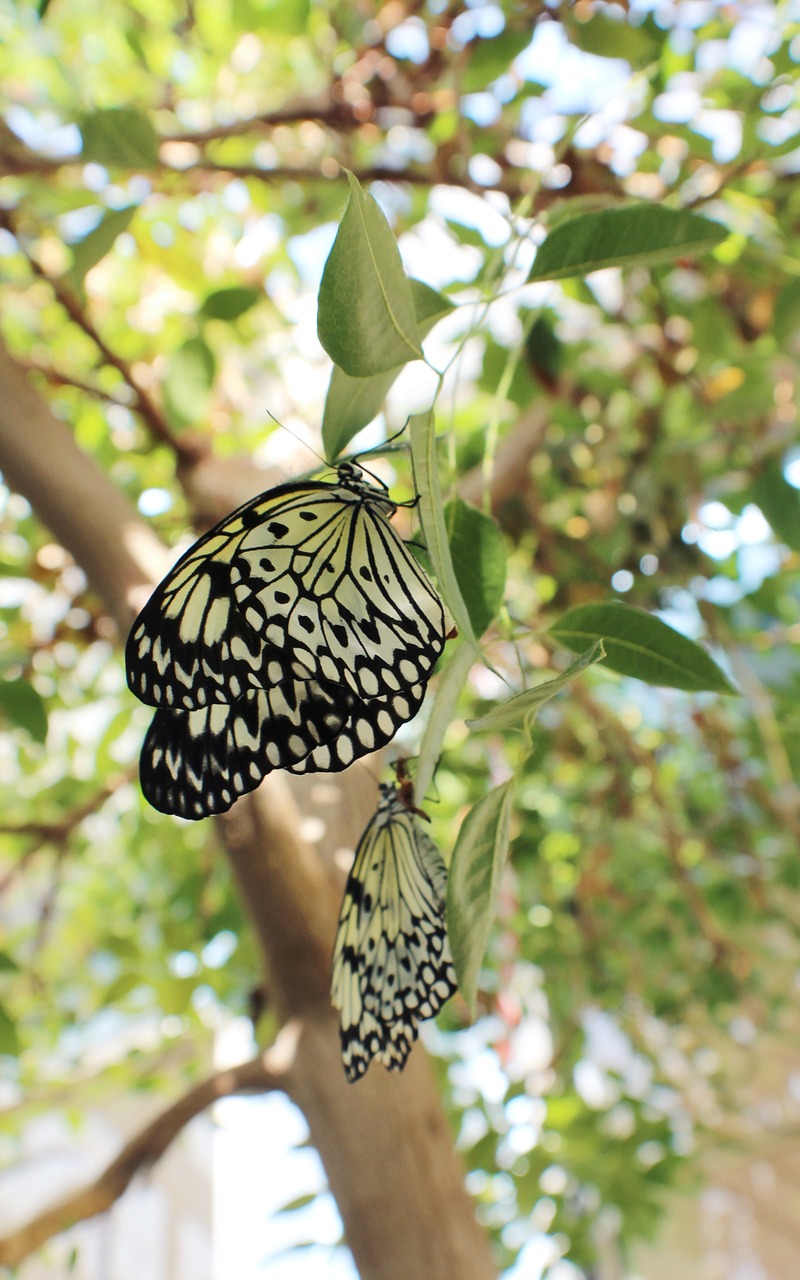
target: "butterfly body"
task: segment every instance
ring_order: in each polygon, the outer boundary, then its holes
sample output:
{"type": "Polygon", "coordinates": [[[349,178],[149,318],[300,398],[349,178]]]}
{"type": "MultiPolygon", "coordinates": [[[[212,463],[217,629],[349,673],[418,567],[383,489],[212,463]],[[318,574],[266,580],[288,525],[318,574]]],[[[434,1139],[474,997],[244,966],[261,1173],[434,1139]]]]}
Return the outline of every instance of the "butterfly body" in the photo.
{"type": "Polygon", "coordinates": [[[140,774],[145,795],[157,808],[189,818],[222,812],[274,767],[300,772],[343,769],[359,757],[386,744],[404,721],[415,715],[445,640],[444,612],[436,591],[389,521],[396,508],[384,487],[369,483],[354,463],[339,466],[336,482],[291,482],[258,496],[224,519],[184,554],[150,598],[133,625],[126,649],[127,682],[135,695],[158,711],[144,744],[140,774]]]}

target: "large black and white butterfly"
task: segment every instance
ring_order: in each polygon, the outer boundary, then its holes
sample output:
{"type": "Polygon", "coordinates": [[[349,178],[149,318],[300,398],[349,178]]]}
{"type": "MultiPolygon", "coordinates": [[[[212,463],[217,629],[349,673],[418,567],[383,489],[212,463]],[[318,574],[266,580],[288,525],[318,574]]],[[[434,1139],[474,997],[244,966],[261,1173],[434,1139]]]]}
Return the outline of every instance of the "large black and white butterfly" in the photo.
{"type": "Polygon", "coordinates": [[[158,809],[193,819],[224,811],[275,767],[303,771],[336,771],[386,744],[421,705],[426,685],[445,642],[444,607],[430,581],[389,521],[396,508],[384,486],[367,481],[357,464],[341,463],[335,483],[309,481],[284,484],[244,504],[202,537],[182,557],[151,596],[132,627],[126,647],[127,680],[133,693],[158,710],[144,742],[139,772],[145,797],[158,809]]]}
{"type": "Polygon", "coordinates": [[[381,784],[378,809],[360,839],[345,890],[334,953],[331,992],[332,1002],[339,1011],[343,1066],[350,1082],[362,1077],[374,1057],[392,1070],[401,1070],[418,1035],[418,1023],[435,1015],[456,989],[456,978],[447,937],[445,917],[446,871],[441,854],[421,824],[407,784],[381,784]]]}

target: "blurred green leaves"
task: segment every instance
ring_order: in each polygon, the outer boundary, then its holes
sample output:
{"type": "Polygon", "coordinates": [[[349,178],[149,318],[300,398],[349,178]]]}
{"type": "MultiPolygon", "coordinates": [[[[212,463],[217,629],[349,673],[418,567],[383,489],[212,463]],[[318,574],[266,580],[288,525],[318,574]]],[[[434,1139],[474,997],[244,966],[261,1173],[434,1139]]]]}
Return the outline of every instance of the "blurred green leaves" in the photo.
{"type": "Polygon", "coordinates": [[[78,121],[82,139],[82,159],[106,166],[139,169],[153,169],[159,162],[159,143],[158,136],[149,116],[142,111],[131,107],[115,107],[84,113],[78,121]]]}

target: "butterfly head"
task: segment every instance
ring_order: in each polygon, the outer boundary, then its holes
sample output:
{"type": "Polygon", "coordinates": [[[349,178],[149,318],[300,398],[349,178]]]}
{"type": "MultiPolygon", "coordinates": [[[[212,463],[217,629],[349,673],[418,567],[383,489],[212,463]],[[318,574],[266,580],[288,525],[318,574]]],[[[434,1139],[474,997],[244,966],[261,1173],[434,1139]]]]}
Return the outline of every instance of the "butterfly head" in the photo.
{"type": "Polygon", "coordinates": [[[354,462],[346,461],[339,464],[337,468],[338,485],[375,506],[379,506],[386,515],[392,515],[396,509],[396,504],[390,499],[387,485],[371,472],[367,473],[372,479],[366,478],[364,469],[354,462]]]}

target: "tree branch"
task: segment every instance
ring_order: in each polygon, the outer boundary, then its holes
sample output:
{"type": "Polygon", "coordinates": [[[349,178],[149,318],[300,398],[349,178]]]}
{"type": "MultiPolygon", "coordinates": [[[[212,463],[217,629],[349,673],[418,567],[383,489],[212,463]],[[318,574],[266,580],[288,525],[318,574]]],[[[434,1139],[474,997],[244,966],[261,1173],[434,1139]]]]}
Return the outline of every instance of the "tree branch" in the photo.
{"type": "MultiPolygon", "coordinates": [[[[339,900],[322,851],[334,858],[343,847],[352,850],[375,792],[375,780],[361,763],[341,775],[292,779],[284,774],[271,773],[261,788],[240,800],[220,822],[227,857],[259,941],[276,1012],[297,1033],[283,1086],[303,1112],[327,1174],[359,1272],[367,1280],[396,1280],[397,1275],[424,1275],[426,1280],[492,1280],[495,1274],[486,1237],[477,1224],[432,1071],[423,1051],[416,1049],[401,1077],[374,1067],[357,1086],[348,1085],[342,1069],[337,1019],[329,1000],[330,962],[339,900]]],[[[139,584],[150,586],[163,574],[165,557],[155,536],[109,479],[75,444],[74,438],[26,383],[23,372],[0,350],[0,466],[100,589],[121,626],[130,625],[139,584]],[[145,537],[155,562],[150,576],[146,573],[137,539],[145,537]]],[[[51,1232],[64,1226],[64,1209],[49,1221],[51,1232]]],[[[270,1054],[287,1041],[283,1033],[270,1054]]]]}
{"type": "Polygon", "coordinates": [[[106,1211],[120,1198],[138,1172],[153,1165],[163,1154],[188,1123],[220,1098],[243,1092],[265,1092],[284,1088],[284,1073],[280,1066],[272,1066],[270,1059],[280,1046],[280,1037],[274,1049],[243,1064],[217,1072],[196,1085],[160,1114],[125,1145],[120,1153],[93,1182],[0,1239],[0,1266],[13,1267],[57,1234],[76,1224],[106,1211]]]}
{"type": "Polygon", "coordinates": [[[38,393],[29,385],[24,373],[0,345],[0,467],[8,483],[26,496],[40,517],[66,549],[71,552],[124,635],[153,586],[166,572],[170,559],[158,537],[122,493],[116,490],[100,467],[79,448],[66,424],[56,419],[38,393]]]}
{"type": "Polygon", "coordinates": [[[67,373],[41,361],[18,358],[17,362],[19,366],[27,371],[38,373],[48,382],[53,385],[70,387],[105,402],[125,408],[130,408],[130,401],[106,391],[98,386],[67,373]]]}
{"type": "Polygon", "coordinates": [[[198,450],[197,439],[188,440],[173,433],[166,418],[146,389],[135,376],[129,364],[111,349],[94,326],[74,293],[59,278],[49,275],[26,248],[17,226],[17,220],[10,210],[0,208],[0,226],[13,235],[33,274],[47,283],[71,320],[88,336],[95,345],[106,363],[117,370],[134,394],[133,409],[138,412],[156,436],[171,447],[178,458],[188,460],[197,456],[198,450]]]}

